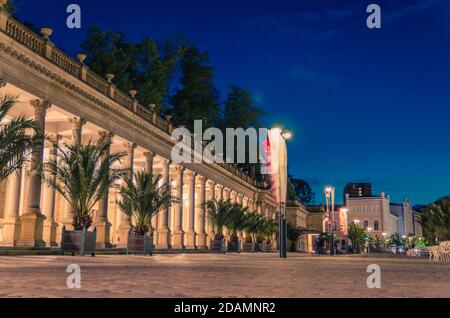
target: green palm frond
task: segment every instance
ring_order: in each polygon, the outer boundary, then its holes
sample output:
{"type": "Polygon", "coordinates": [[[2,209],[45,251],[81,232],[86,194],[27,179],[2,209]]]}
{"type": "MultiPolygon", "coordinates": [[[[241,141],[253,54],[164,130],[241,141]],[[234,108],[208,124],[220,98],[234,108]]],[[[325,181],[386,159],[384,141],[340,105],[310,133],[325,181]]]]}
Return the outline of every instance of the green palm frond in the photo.
{"type": "Polygon", "coordinates": [[[223,228],[230,224],[230,220],[233,216],[233,213],[235,213],[235,205],[228,201],[220,200],[218,201],[214,200],[206,202],[206,212],[209,220],[214,227],[217,238],[223,238],[223,228]]]}
{"type": "Polygon", "coordinates": [[[111,141],[107,138],[102,138],[95,144],[90,142],[86,145],[66,145],[62,148],[58,148],[57,156],[58,160],[44,163],[41,176],[45,183],[60,193],[71,206],[75,214],[74,219],[74,229],[81,230],[85,225],[88,229],[92,223],[91,213],[97,202],[106,195],[112,185],[125,174],[126,170],[118,168],[112,168],[115,163],[119,163],[126,153],[116,153],[108,155],[106,160],[101,159],[109,152],[111,141]]]}
{"type": "Polygon", "coordinates": [[[11,109],[17,102],[16,97],[12,96],[4,96],[0,98],[0,183],[11,174],[22,167],[31,151],[43,142],[43,136],[37,134],[37,125],[35,121],[29,120],[22,116],[12,118],[6,122],[7,116],[11,109]]]}
{"type": "Polygon", "coordinates": [[[161,209],[169,206],[174,199],[171,194],[170,185],[160,183],[162,177],[159,175],[155,176],[149,173],[143,172],[138,172],[134,174],[134,181],[127,176],[124,177],[124,185],[121,187],[120,192],[122,199],[118,204],[121,210],[132,219],[134,226],[134,232],[138,235],[142,235],[148,232],[152,216],[161,209]]]}

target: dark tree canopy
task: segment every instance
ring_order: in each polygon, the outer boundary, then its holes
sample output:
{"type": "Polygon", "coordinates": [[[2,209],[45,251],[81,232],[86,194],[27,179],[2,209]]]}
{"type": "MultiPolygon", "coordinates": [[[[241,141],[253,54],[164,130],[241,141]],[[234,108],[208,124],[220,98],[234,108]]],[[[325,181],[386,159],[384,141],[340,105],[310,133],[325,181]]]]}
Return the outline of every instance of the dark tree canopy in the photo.
{"type": "Polygon", "coordinates": [[[220,106],[218,100],[218,92],[213,82],[214,68],[210,65],[210,61],[208,53],[202,53],[194,45],[184,48],[180,64],[181,77],[179,82],[180,86],[172,97],[171,100],[172,107],[170,111],[175,125],[184,125],[192,131],[194,126],[194,120],[202,120],[204,129],[211,127],[217,124],[220,118],[220,106]]]}
{"type": "Polygon", "coordinates": [[[313,203],[315,199],[315,195],[310,186],[309,183],[301,179],[296,179],[291,176],[289,177],[288,188],[288,197],[292,199],[296,198],[305,204],[313,203]]]}
{"type": "Polygon", "coordinates": [[[143,105],[146,106],[153,104],[160,110],[165,107],[164,102],[168,93],[169,83],[171,78],[174,74],[176,64],[179,57],[179,47],[173,40],[167,40],[162,43],[158,43],[154,40],[150,38],[145,38],[141,43],[133,43],[127,42],[124,34],[119,32],[107,32],[95,27],[91,27],[88,32],[87,38],[82,44],[82,48],[88,56],[87,63],[94,72],[102,76],[109,74],[115,74],[113,82],[120,89],[125,92],[132,90],[138,90],[137,100],[143,105]]]}
{"type": "Polygon", "coordinates": [[[265,114],[263,110],[255,106],[250,92],[236,85],[231,85],[229,94],[228,94],[224,109],[222,126],[225,128],[237,128],[239,127],[245,129],[252,127],[257,128],[261,127],[260,119],[265,114]]]}
{"type": "Polygon", "coordinates": [[[447,196],[425,207],[422,211],[421,221],[425,237],[431,242],[439,241],[443,241],[450,240],[450,196],[447,196]]]}

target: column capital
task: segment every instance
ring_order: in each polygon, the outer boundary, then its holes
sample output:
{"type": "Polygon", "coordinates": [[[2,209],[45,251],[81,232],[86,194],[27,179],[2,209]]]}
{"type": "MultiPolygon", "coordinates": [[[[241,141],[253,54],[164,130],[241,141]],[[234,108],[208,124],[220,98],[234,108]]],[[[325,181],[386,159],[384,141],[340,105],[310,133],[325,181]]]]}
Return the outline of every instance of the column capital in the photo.
{"type": "Polygon", "coordinates": [[[129,143],[127,142],[122,145],[126,148],[126,150],[130,152],[135,150],[137,148],[137,144],[135,143],[129,143]]]}
{"type": "Polygon", "coordinates": [[[223,185],[219,184],[216,183],[217,188],[221,190],[225,190],[225,187],[223,185]]]}
{"type": "Polygon", "coordinates": [[[197,175],[197,178],[202,185],[206,185],[206,183],[208,180],[209,179],[201,175],[197,175]]]}
{"type": "Polygon", "coordinates": [[[84,118],[76,117],[72,117],[74,118],[70,118],[69,121],[72,125],[74,129],[81,129],[87,122],[84,118]]]}
{"type": "Polygon", "coordinates": [[[109,139],[109,140],[113,138],[115,135],[114,133],[104,130],[103,131],[99,131],[98,134],[101,138],[109,139]]]}
{"type": "Polygon", "coordinates": [[[185,174],[188,179],[194,179],[195,181],[195,177],[197,176],[197,173],[191,171],[185,170],[185,174]]]}
{"type": "Polygon", "coordinates": [[[47,100],[35,99],[31,100],[30,99],[30,103],[35,109],[35,113],[38,114],[45,114],[47,110],[51,107],[51,103],[47,100]]]}
{"type": "Polygon", "coordinates": [[[184,174],[184,171],[187,169],[183,166],[179,165],[176,165],[173,167],[175,171],[181,174],[184,174]]]}
{"type": "Polygon", "coordinates": [[[144,157],[147,159],[152,159],[157,156],[156,155],[154,152],[150,151],[147,151],[143,153],[144,157]]]}

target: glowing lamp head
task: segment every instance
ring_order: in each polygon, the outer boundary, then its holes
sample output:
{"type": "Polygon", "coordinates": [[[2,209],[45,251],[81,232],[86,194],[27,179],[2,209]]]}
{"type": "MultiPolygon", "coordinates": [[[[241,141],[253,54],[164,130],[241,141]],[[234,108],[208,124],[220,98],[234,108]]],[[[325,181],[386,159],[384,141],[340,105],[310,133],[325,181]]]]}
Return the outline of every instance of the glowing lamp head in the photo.
{"type": "Polygon", "coordinates": [[[290,140],[292,138],[292,134],[291,132],[287,130],[283,130],[281,133],[282,137],[286,140],[290,140]]]}

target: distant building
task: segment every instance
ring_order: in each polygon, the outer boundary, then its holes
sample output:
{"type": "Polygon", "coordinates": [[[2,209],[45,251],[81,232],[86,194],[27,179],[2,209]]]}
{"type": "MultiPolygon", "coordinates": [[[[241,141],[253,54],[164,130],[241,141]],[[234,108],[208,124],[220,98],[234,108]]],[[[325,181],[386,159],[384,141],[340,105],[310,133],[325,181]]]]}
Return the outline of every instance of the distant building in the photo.
{"type": "Polygon", "coordinates": [[[384,234],[389,235],[394,234],[398,234],[402,236],[422,236],[422,228],[420,224],[420,215],[414,212],[411,202],[406,198],[402,204],[395,204],[390,202],[390,198],[383,193],[378,196],[360,197],[350,197],[349,193],[346,196],[346,207],[349,209],[348,216],[349,223],[355,222],[362,228],[380,236],[384,234]]]}
{"type": "Polygon", "coordinates": [[[348,194],[350,198],[361,197],[371,197],[372,195],[372,184],[370,183],[348,183],[344,188],[344,202],[345,200],[345,196],[348,194]]]}
{"type": "Polygon", "coordinates": [[[391,203],[390,206],[391,213],[397,217],[398,219],[397,229],[397,233],[402,236],[411,236],[415,235],[414,212],[411,203],[406,198],[402,204],[395,204],[391,203]]]}
{"type": "Polygon", "coordinates": [[[346,194],[346,206],[348,209],[348,222],[350,223],[354,222],[366,230],[377,235],[382,236],[384,232],[387,235],[398,233],[398,217],[390,212],[390,198],[383,193],[378,196],[358,197],[350,197],[350,194],[346,194]]]}

